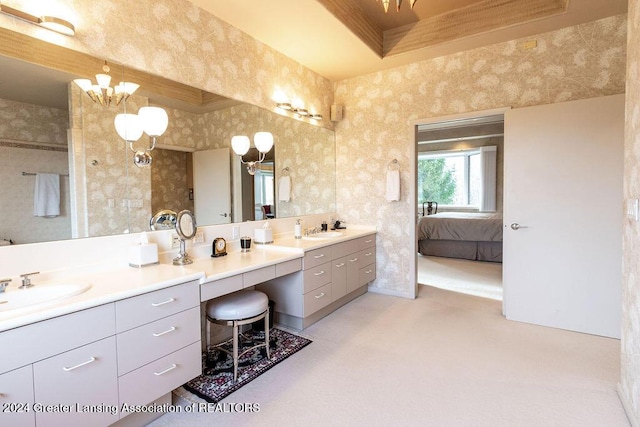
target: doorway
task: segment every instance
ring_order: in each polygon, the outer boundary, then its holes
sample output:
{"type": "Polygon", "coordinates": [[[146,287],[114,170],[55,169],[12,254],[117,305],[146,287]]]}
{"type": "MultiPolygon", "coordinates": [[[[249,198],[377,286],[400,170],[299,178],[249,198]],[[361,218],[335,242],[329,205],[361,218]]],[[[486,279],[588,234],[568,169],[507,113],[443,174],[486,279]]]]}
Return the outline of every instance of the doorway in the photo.
{"type": "MultiPolygon", "coordinates": [[[[415,203],[416,225],[415,229],[416,243],[416,296],[419,284],[432,286],[496,300],[502,300],[502,266],[501,255],[485,258],[476,256],[478,241],[454,241],[453,237],[440,240],[436,236],[422,243],[426,235],[420,226],[443,220],[448,216],[461,217],[455,221],[468,222],[464,217],[493,216],[493,229],[502,236],[502,223],[503,153],[504,149],[503,120],[505,109],[492,110],[414,121],[413,167],[415,172],[413,199],[415,203]],[[489,166],[484,166],[481,174],[473,170],[481,151],[494,151],[493,190],[479,181],[489,166]],[[493,199],[490,204],[484,203],[482,194],[493,192],[493,199]],[[432,207],[437,205],[437,211],[422,208],[428,201],[433,202],[432,207]],[[437,191],[433,184],[436,180],[440,186],[456,187],[437,191]],[[478,194],[478,185],[485,188],[478,194]],[[432,178],[423,179],[424,175],[432,178]],[[421,219],[428,215],[428,219],[421,219]]],[[[501,247],[501,241],[489,243],[495,248],[501,247]]]]}

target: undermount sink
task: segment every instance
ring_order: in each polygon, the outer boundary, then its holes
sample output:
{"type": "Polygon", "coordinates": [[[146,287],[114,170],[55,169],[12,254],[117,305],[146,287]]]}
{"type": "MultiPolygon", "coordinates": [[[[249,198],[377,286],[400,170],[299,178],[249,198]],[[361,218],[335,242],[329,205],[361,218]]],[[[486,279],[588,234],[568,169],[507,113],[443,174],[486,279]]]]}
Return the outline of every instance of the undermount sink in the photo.
{"type": "Polygon", "coordinates": [[[0,294],[0,312],[4,312],[57,301],[77,295],[87,291],[92,286],[87,284],[57,284],[41,285],[35,284],[33,287],[25,289],[14,288],[6,291],[0,294]]]}
{"type": "Polygon", "coordinates": [[[334,238],[341,237],[345,234],[344,233],[336,231],[329,231],[325,232],[321,232],[311,235],[307,236],[303,236],[303,239],[312,240],[319,240],[330,239],[334,238]]]}

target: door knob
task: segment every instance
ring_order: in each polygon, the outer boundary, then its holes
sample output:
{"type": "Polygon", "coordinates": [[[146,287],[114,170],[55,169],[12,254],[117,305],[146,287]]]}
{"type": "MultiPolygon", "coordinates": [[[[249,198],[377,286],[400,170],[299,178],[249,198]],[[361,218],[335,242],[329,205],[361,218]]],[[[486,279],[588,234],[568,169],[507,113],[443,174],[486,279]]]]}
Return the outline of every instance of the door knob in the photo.
{"type": "Polygon", "coordinates": [[[229,215],[226,213],[222,213],[224,214],[218,214],[221,216],[226,217],[229,215]]]}
{"type": "Polygon", "coordinates": [[[528,228],[527,226],[523,226],[517,223],[512,223],[510,226],[512,230],[517,230],[521,228],[528,228]]]}

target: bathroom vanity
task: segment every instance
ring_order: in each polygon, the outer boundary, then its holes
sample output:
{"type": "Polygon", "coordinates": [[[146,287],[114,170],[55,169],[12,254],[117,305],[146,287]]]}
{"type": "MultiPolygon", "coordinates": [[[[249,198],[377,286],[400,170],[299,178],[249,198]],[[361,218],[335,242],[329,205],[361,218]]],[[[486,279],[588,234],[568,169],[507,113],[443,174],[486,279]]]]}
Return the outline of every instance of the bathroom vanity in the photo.
{"type": "MultiPolygon", "coordinates": [[[[303,329],[368,290],[366,285],[375,278],[375,229],[352,229],[344,232],[343,236],[330,239],[295,239],[291,236],[276,238],[274,244],[260,246],[247,253],[232,250],[226,257],[212,258],[200,251],[189,266],[175,266],[165,263],[139,269],[128,267],[75,275],[64,279],[91,285],[87,291],[59,301],[0,313],[0,344],[3,354],[0,370],[0,425],[23,426],[105,426],[125,421],[137,408],[168,397],[173,390],[201,373],[202,335],[201,304],[210,299],[255,286],[275,301],[276,322],[298,329],[303,329]]],[[[35,281],[37,286],[49,286],[48,281],[35,281]]]]}

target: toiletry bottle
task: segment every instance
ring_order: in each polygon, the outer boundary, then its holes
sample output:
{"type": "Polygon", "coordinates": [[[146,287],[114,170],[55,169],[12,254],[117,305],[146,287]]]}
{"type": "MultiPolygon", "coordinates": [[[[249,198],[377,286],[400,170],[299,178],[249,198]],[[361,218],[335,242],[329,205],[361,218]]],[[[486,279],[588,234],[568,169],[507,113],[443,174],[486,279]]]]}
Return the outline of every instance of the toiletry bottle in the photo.
{"type": "Polygon", "coordinates": [[[300,219],[297,219],[296,222],[294,229],[294,234],[296,239],[301,239],[302,237],[302,229],[300,219]]]}

